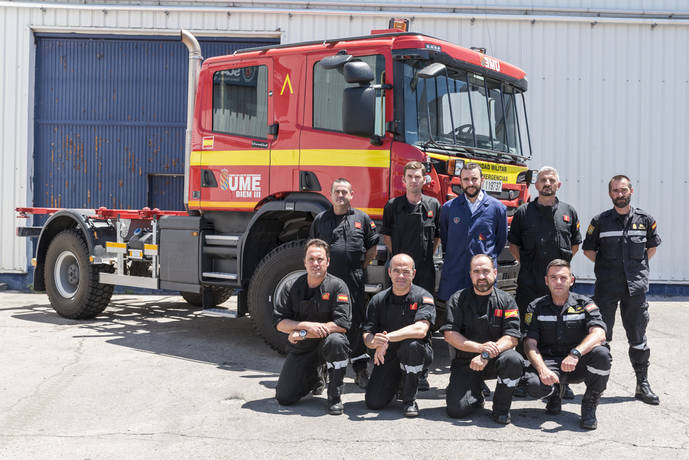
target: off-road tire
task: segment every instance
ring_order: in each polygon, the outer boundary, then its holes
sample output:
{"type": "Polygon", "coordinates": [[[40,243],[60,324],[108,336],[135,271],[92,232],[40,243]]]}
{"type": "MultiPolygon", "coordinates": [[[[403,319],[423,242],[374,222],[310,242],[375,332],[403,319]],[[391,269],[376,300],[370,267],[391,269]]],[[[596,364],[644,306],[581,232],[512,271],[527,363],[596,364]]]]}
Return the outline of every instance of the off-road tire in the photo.
{"type": "Polygon", "coordinates": [[[90,319],[95,317],[103,311],[109,303],[113,292],[113,285],[99,283],[99,273],[104,272],[112,273],[113,269],[110,265],[94,265],[90,263],[87,244],[82,235],[79,231],[70,229],[61,232],[51,241],[46,256],[44,267],[46,291],[52,306],[60,316],[71,319],[90,319]]]}
{"type": "MultiPolygon", "coordinates": [[[[223,303],[229,299],[234,294],[234,289],[217,286],[213,286],[212,289],[212,303],[211,307],[214,307],[223,303]]],[[[188,304],[198,307],[202,307],[202,298],[201,293],[180,292],[180,294],[188,304]]]]}
{"type": "Polygon", "coordinates": [[[252,324],[255,330],[272,348],[281,353],[285,353],[287,348],[287,335],[276,330],[273,324],[274,293],[279,282],[289,273],[299,270],[304,270],[303,260],[305,240],[296,240],[284,244],[276,248],[266,255],[255,270],[248,288],[248,308],[252,324]]]}

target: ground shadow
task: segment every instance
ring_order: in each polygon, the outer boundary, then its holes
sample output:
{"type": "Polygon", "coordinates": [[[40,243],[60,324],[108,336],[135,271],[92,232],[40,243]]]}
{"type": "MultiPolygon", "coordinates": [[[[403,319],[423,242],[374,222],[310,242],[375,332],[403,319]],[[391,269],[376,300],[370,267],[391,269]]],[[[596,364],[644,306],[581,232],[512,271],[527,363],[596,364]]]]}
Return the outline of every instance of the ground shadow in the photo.
{"type": "Polygon", "coordinates": [[[71,320],[58,316],[49,304],[35,304],[3,310],[13,310],[12,317],[24,321],[76,327],[74,338],[105,338],[107,343],[157,354],[213,364],[224,370],[241,371],[250,370],[262,372],[264,377],[270,376],[277,380],[283,358],[262,341],[253,331],[249,318],[230,318],[203,316],[198,308],[189,305],[177,296],[149,299],[136,296],[119,295],[115,297],[104,312],[93,320],[71,320]]]}

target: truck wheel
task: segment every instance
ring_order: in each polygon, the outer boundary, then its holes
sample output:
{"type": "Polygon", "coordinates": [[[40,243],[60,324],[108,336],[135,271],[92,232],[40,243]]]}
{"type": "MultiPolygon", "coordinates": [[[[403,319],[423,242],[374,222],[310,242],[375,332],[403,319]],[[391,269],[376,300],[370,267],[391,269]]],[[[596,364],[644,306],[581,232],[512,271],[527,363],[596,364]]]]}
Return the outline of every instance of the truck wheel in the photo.
{"type": "Polygon", "coordinates": [[[303,255],[304,240],[296,240],[284,244],[276,248],[264,257],[256,269],[251,279],[248,290],[248,309],[254,329],[271,347],[281,353],[285,353],[287,348],[287,335],[277,331],[273,325],[272,313],[274,300],[283,288],[286,282],[305,273],[303,263],[304,253],[303,255]]]}
{"type": "Polygon", "coordinates": [[[109,303],[113,290],[113,285],[101,284],[98,277],[101,272],[111,272],[113,267],[106,265],[94,265],[90,263],[87,245],[80,232],[73,230],[65,230],[57,235],[51,242],[46,255],[45,268],[46,291],[52,306],[59,315],[71,319],[90,319],[101,313],[109,303]]]}
{"type": "MultiPolygon", "coordinates": [[[[223,303],[229,299],[234,293],[234,289],[216,286],[212,287],[213,295],[213,304],[210,306],[214,307],[223,303]]],[[[202,306],[202,300],[201,293],[180,292],[180,294],[184,299],[188,303],[193,306],[200,307],[202,306]]]]}

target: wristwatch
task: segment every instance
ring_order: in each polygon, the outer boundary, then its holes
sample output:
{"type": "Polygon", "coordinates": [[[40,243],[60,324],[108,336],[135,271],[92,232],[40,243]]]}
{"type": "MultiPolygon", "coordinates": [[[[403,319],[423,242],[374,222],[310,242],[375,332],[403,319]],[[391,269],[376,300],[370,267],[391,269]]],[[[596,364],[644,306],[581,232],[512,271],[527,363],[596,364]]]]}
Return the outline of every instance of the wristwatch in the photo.
{"type": "Polygon", "coordinates": [[[579,359],[581,359],[581,355],[582,356],[579,350],[575,348],[574,348],[570,350],[569,354],[579,359]]]}
{"type": "Polygon", "coordinates": [[[488,352],[484,351],[482,352],[481,353],[481,358],[486,359],[484,360],[489,360],[490,356],[490,354],[488,352]]]}
{"type": "Polygon", "coordinates": [[[300,330],[299,332],[299,336],[303,339],[304,337],[305,339],[307,335],[307,331],[305,330],[300,330]]]}

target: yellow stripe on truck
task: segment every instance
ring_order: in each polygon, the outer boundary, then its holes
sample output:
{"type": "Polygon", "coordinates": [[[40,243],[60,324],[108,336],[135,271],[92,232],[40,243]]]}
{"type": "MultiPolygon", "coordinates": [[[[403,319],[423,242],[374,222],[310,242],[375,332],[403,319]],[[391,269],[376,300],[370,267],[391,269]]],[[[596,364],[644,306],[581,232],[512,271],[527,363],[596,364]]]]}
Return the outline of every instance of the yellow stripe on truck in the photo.
{"type": "Polygon", "coordinates": [[[390,154],[388,150],[372,150],[326,149],[307,149],[301,151],[301,165],[308,165],[346,167],[374,167],[385,168],[389,167],[390,161],[390,154]]]}
{"type": "Polygon", "coordinates": [[[390,163],[390,154],[389,150],[349,149],[316,149],[286,150],[247,150],[225,151],[192,151],[190,162],[191,166],[297,166],[301,165],[310,166],[358,167],[369,167],[388,168],[390,163]]]}
{"type": "Polygon", "coordinates": [[[462,160],[466,163],[475,163],[481,166],[483,178],[494,180],[499,180],[505,183],[516,183],[518,174],[528,169],[527,167],[482,161],[473,159],[455,157],[433,153],[429,153],[428,155],[433,158],[445,161],[456,158],[462,160]]]}

